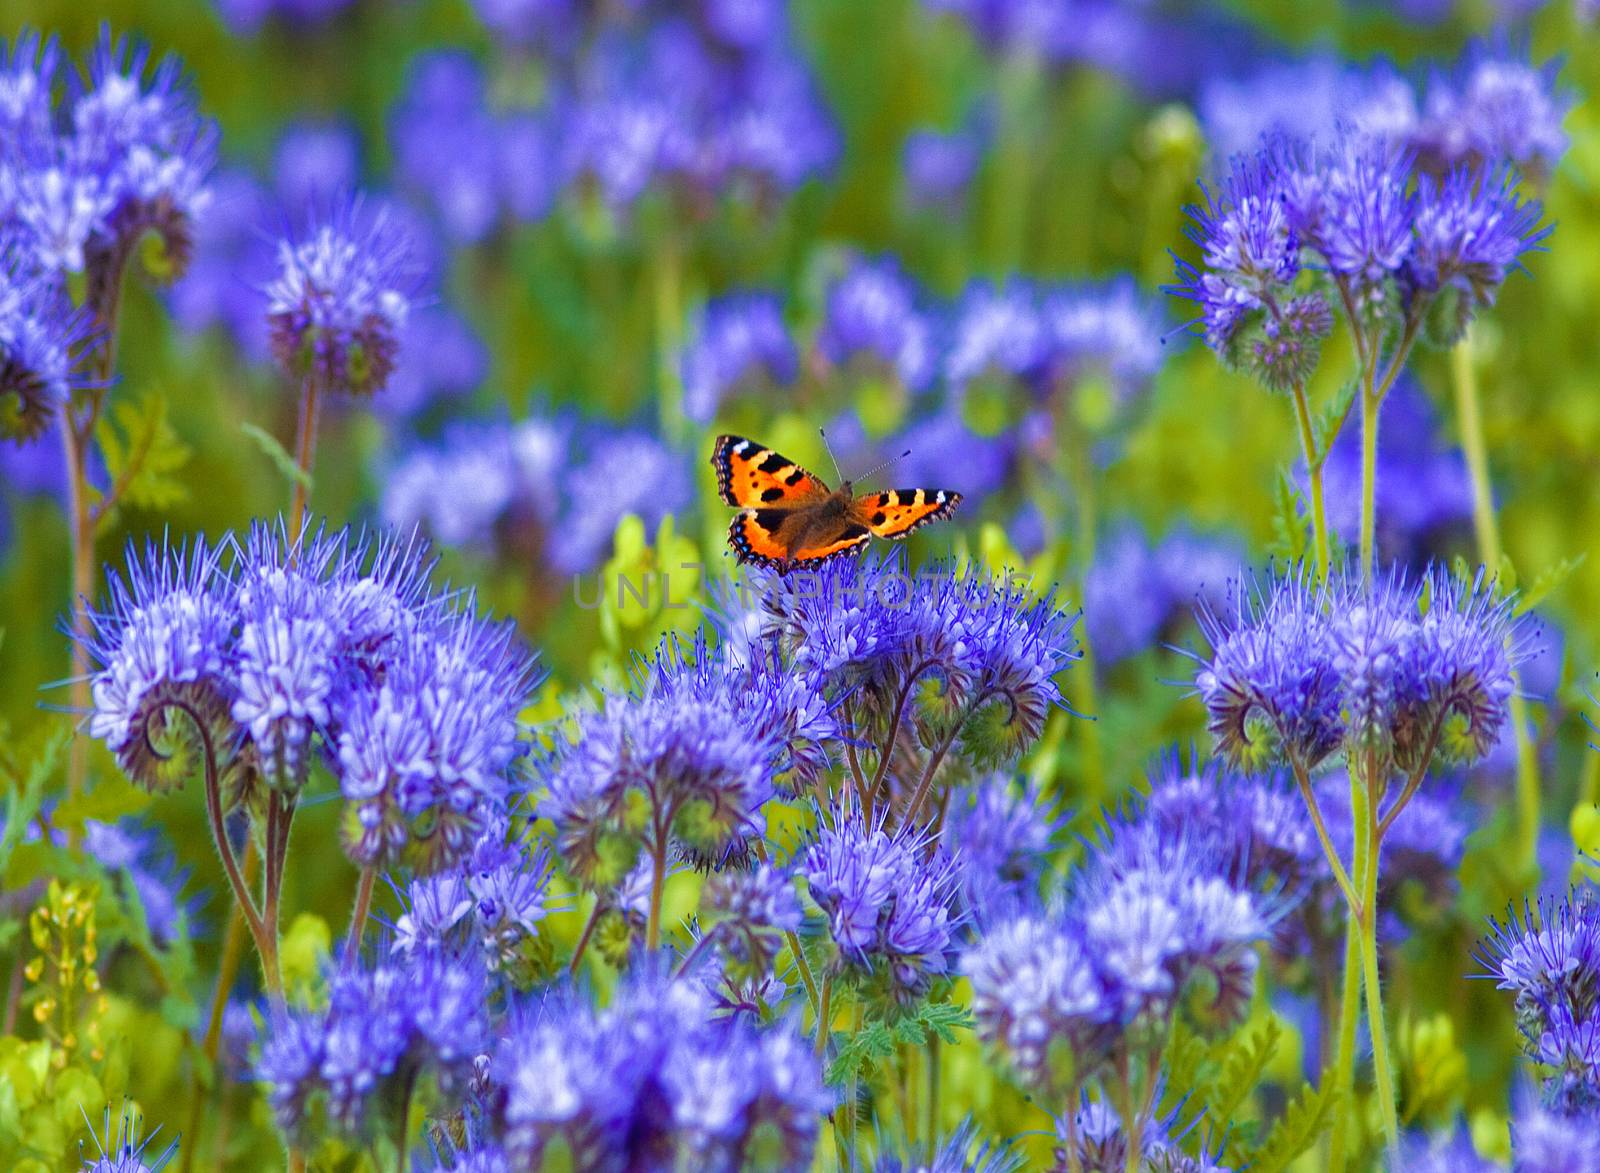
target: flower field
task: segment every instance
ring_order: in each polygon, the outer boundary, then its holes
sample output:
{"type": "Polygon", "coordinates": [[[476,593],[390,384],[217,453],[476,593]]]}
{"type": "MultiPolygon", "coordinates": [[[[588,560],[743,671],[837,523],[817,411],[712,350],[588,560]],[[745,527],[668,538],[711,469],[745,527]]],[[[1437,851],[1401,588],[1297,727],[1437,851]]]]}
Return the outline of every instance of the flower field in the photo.
{"type": "Polygon", "coordinates": [[[0,1168],[22,1172],[849,1170],[943,1173],[1600,1173],[1600,388],[1600,5],[1577,0],[181,0],[11,0],[0,26],[0,1168]]]}

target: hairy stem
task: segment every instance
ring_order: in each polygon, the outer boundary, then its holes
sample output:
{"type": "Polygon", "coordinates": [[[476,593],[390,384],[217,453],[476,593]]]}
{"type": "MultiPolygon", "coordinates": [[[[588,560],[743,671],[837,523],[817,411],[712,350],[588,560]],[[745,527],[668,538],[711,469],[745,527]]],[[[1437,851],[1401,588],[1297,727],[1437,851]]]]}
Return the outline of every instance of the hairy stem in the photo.
{"type": "MultiPolygon", "coordinates": [[[[64,409],[60,424],[66,461],[68,498],[67,505],[72,574],[72,665],[69,704],[74,713],[88,714],[91,702],[88,642],[90,636],[89,605],[94,593],[94,549],[93,526],[88,498],[90,490],[85,470],[86,454],[70,403],[64,409]]],[[[80,730],[70,742],[67,777],[68,796],[76,796],[82,789],[86,778],[88,742],[87,734],[80,730]]]]}
{"type": "Polygon", "coordinates": [[[1293,762],[1293,773],[1302,797],[1310,814],[1322,848],[1334,877],[1348,906],[1353,910],[1357,907],[1358,899],[1352,881],[1341,860],[1328,832],[1320,806],[1304,766],[1297,762],[1293,762]]]}
{"type": "MultiPolygon", "coordinates": [[[[236,902],[230,912],[219,961],[219,968],[206,1030],[202,1043],[202,1053],[208,1065],[214,1066],[220,1050],[220,1043],[226,1008],[243,954],[245,923],[242,909],[236,902]]],[[[201,1115],[204,1107],[206,1088],[197,1069],[194,1075],[189,1113],[188,1127],[183,1135],[192,1139],[180,1147],[181,1155],[180,1173],[190,1173],[198,1147],[201,1115]]],[[[260,860],[253,839],[248,841],[242,871],[247,888],[254,883],[260,860]]]]}
{"type": "Polygon", "coordinates": [[[834,981],[831,973],[824,977],[821,987],[820,1000],[817,1008],[815,1052],[819,1059],[825,1055],[831,1031],[831,1003],[834,981]]]}
{"type": "MultiPolygon", "coordinates": [[[[1336,1060],[1334,1079],[1339,1098],[1339,1114],[1331,1131],[1328,1169],[1329,1173],[1345,1173],[1348,1142],[1355,1123],[1354,1075],[1358,1028],[1361,1012],[1362,979],[1360,941],[1360,920],[1355,902],[1347,895],[1345,946],[1336,1060]]],[[[1354,770],[1349,773],[1352,811],[1359,809],[1361,783],[1354,770]]],[[[1352,856],[1352,867],[1359,869],[1360,863],[1352,856]]]]}
{"type": "Polygon", "coordinates": [[[652,886],[646,932],[646,949],[653,952],[659,946],[661,911],[665,880],[667,851],[665,834],[659,834],[654,837],[652,849],[652,886]]]}
{"type": "Polygon", "coordinates": [[[1318,451],[1304,385],[1297,382],[1293,391],[1302,450],[1308,473],[1317,575],[1320,582],[1326,580],[1330,561],[1330,552],[1323,482],[1323,457],[1318,451]]]}
{"type": "Polygon", "coordinates": [[[1362,886],[1362,903],[1359,911],[1361,956],[1366,996],[1368,1029],[1373,1051],[1375,1096],[1378,1102],[1387,1146],[1392,1150],[1398,1139],[1395,1083],[1390,1061],[1379,977],[1377,941],[1377,889],[1379,866],[1376,810],[1379,791],[1375,755],[1368,753],[1363,801],[1360,811],[1353,811],[1362,886]]]}
{"type": "MultiPolygon", "coordinates": [[[[1473,491],[1473,519],[1480,559],[1491,576],[1499,573],[1503,556],[1489,470],[1478,385],[1472,359],[1470,333],[1451,349],[1451,366],[1461,438],[1473,491]]],[[[1519,676],[1513,668],[1513,689],[1509,706],[1517,752],[1516,785],[1518,823],[1517,860],[1522,872],[1530,874],[1537,868],[1537,844],[1541,802],[1541,781],[1537,750],[1529,730],[1527,706],[1521,693],[1519,676]]]]}
{"type": "Polygon", "coordinates": [[[1372,390],[1370,370],[1364,388],[1361,393],[1362,411],[1362,457],[1360,527],[1360,555],[1362,580],[1370,585],[1374,572],[1375,550],[1375,494],[1377,474],[1377,453],[1380,397],[1372,390]]]}
{"type": "Polygon", "coordinates": [[[594,906],[581,933],[568,966],[568,975],[576,975],[582,960],[599,920],[604,910],[604,902],[597,893],[594,906]]]}
{"type": "Polygon", "coordinates": [[[359,956],[365,926],[370,912],[376,880],[376,868],[367,865],[361,872],[343,956],[343,965],[346,970],[353,969],[359,956]]]}
{"type": "Polygon", "coordinates": [[[318,380],[314,374],[307,377],[299,409],[296,445],[296,464],[303,476],[294,482],[289,520],[288,540],[293,543],[299,536],[307,508],[307,480],[311,475],[315,451],[320,403],[318,380]]]}

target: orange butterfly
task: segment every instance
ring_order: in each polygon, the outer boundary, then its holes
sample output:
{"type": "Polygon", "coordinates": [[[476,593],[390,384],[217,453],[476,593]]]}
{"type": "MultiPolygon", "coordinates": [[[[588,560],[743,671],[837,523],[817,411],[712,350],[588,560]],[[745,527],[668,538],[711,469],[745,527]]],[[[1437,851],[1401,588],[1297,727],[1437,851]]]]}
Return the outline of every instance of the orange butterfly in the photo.
{"type": "Polygon", "coordinates": [[[892,490],[855,497],[849,480],[833,491],[819,477],[763,445],[735,435],[721,435],[717,439],[711,459],[722,501],[741,508],[730,525],[729,541],[739,561],[775,568],[783,573],[797,565],[817,563],[864,547],[872,536],[902,540],[921,525],[949,517],[963,498],[957,491],[892,490]]]}

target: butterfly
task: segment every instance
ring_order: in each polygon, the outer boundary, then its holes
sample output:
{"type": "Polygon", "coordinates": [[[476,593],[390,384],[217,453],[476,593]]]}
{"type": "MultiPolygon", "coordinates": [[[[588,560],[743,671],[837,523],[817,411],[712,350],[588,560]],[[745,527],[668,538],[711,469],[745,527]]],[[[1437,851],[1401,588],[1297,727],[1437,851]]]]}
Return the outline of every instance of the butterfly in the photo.
{"type": "Polygon", "coordinates": [[[874,536],[901,540],[921,526],[950,516],[963,498],[960,492],[902,488],[855,497],[850,480],[833,490],[819,477],[767,447],[734,434],[717,438],[711,459],[722,501],[740,508],[730,524],[729,542],[739,561],[787,571],[800,564],[814,564],[861,549],[874,536]]]}

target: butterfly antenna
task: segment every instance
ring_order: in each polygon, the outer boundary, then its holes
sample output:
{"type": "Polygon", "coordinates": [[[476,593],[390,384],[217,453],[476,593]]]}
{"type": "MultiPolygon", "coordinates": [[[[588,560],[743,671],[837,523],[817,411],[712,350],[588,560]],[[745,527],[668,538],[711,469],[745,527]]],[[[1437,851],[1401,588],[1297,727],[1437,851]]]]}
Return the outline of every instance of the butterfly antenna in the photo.
{"type": "Polygon", "coordinates": [[[827,439],[825,429],[819,426],[819,435],[821,436],[825,449],[834,465],[837,479],[841,483],[845,480],[842,471],[827,439]]]}
{"type": "Polygon", "coordinates": [[[890,457],[882,461],[866,473],[855,479],[855,483],[864,483],[899,461],[910,455],[912,449],[907,449],[897,456],[890,457]]]}

